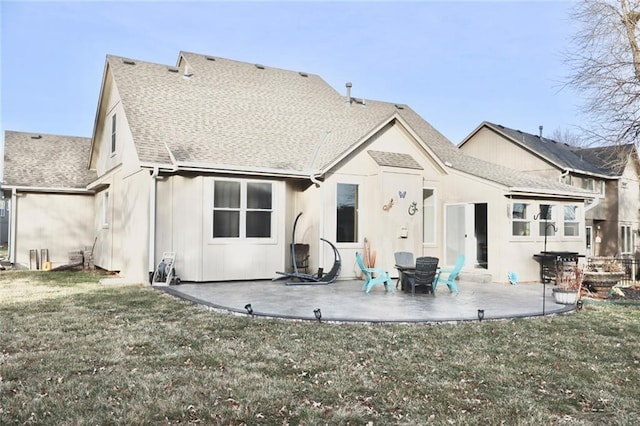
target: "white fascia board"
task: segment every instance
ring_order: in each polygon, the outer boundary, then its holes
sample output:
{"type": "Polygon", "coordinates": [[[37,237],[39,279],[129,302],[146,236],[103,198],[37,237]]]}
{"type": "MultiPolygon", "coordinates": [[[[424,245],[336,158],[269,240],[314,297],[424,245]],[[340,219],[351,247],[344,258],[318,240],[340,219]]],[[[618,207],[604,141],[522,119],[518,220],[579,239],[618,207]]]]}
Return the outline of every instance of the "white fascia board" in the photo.
{"type": "Polygon", "coordinates": [[[561,191],[554,190],[550,189],[530,188],[524,188],[511,187],[509,189],[510,195],[542,196],[548,197],[561,198],[568,198],[591,199],[595,199],[595,194],[583,192],[561,191]]]}
{"type": "Polygon", "coordinates": [[[14,185],[2,185],[2,189],[12,190],[14,189],[18,192],[27,192],[50,193],[57,193],[78,194],[92,195],[95,192],[91,190],[86,188],[65,188],[37,187],[14,185]]]}
{"type": "Polygon", "coordinates": [[[202,172],[211,173],[234,174],[242,174],[256,176],[288,177],[295,178],[303,178],[308,179],[309,174],[301,171],[275,169],[265,168],[221,165],[203,163],[181,162],[177,162],[174,169],[170,171],[181,171],[202,172]]]}

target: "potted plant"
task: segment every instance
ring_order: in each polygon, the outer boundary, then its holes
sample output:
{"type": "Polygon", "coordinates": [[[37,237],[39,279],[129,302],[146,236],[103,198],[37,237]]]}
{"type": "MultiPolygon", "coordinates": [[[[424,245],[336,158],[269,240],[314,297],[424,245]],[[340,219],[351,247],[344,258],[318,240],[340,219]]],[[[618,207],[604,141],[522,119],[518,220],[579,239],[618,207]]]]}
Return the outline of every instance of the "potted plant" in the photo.
{"type": "Polygon", "coordinates": [[[568,265],[558,261],[556,268],[556,285],[552,290],[553,296],[556,303],[569,305],[577,303],[583,280],[583,272],[581,267],[577,263],[568,265]]]}
{"type": "Polygon", "coordinates": [[[599,257],[595,257],[590,259],[583,277],[585,287],[599,296],[606,298],[609,296],[612,287],[625,277],[625,272],[623,266],[615,258],[599,257]]]}

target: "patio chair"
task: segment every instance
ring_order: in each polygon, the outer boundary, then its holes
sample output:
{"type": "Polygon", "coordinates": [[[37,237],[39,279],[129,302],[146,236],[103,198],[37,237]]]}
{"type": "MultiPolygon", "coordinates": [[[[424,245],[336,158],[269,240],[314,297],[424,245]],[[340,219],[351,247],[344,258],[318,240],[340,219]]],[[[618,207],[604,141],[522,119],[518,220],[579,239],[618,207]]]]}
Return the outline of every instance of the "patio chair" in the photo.
{"type": "Polygon", "coordinates": [[[362,271],[365,277],[365,281],[362,287],[362,289],[369,293],[374,285],[382,283],[384,284],[385,290],[389,291],[389,287],[394,294],[395,292],[395,287],[387,284],[392,284],[389,272],[380,268],[366,268],[361,254],[358,252],[356,252],[356,258],[358,265],[362,271]],[[374,274],[378,275],[375,277],[372,275],[374,274]]]}
{"type": "Polygon", "coordinates": [[[410,252],[394,252],[395,262],[395,267],[398,271],[398,278],[396,282],[396,289],[399,283],[402,283],[401,289],[404,290],[405,284],[408,278],[405,272],[407,269],[412,270],[415,268],[414,255],[410,252]]]}
{"type": "Polygon", "coordinates": [[[435,292],[438,284],[442,283],[446,284],[451,292],[455,292],[456,294],[459,292],[457,287],[456,280],[464,264],[465,260],[464,254],[460,254],[457,259],[455,265],[453,269],[440,269],[437,274],[437,276],[433,284],[433,291],[435,292]]]}
{"type": "Polygon", "coordinates": [[[427,291],[435,295],[434,291],[435,287],[434,282],[437,275],[437,267],[439,260],[438,258],[425,256],[416,258],[415,273],[409,275],[408,281],[411,286],[412,293],[414,296],[416,287],[425,287],[427,291]]]}

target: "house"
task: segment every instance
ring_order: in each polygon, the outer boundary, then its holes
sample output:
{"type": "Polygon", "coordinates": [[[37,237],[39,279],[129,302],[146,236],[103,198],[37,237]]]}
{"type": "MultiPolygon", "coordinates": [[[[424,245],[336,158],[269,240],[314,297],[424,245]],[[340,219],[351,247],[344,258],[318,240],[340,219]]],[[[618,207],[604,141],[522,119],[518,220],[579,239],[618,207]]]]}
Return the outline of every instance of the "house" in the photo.
{"type": "MultiPolygon", "coordinates": [[[[181,51],[175,66],[107,55],[87,166],[97,177],[85,187],[92,196],[95,265],[135,280],[146,281],[164,252],[175,252],[177,273],[183,281],[221,281],[269,279],[288,268],[293,221],[301,211],[295,242],[310,244],[310,270],[332,265],[333,252],[320,238],[334,242],[344,262],[340,278],[359,277],[354,254],[363,250],[365,238],[377,253],[377,266],[393,271],[395,251],[439,257],[441,265],[453,265],[460,254],[466,254],[465,272],[506,282],[508,272],[517,271],[523,281],[538,281],[540,268],[531,255],[542,250],[541,239],[521,235],[521,231],[538,227],[542,219],[522,216],[522,205],[533,211],[551,200],[560,208],[574,211],[576,217],[559,225],[584,228],[584,203],[592,194],[557,181],[524,174],[465,155],[407,105],[352,97],[350,82],[341,94],[316,75],[181,51]]],[[[555,247],[574,251],[585,246],[583,233],[555,239],[555,247]]]]}
{"type": "MultiPolygon", "coordinates": [[[[466,154],[485,160],[517,169],[530,175],[548,178],[590,191],[594,194],[594,199],[585,206],[585,227],[576,231],[585,235],[585,247],[580,251],[589,255],[602,256],[629,255],[636,251],[639,228],[640,188],[639,181],[640,168],[637,150],[633,144],[614,146],[583,148],[557,142],[551,139],[485,121],[470,133],[459,145],[459,149],[466,154]]],[[[572,213],[552,208],[549,212],[549,221],[557,222],[572,213]]],[[[549,228],[549,241],[554,241],[561,235],[549,228]]]]}
{"type": "Polygon", "coordinates": [[[93,193],[86,186],[96,179],[96,174],[86,167],[91,142],[91,138],[7,131],[4,140],[4,173],[2,192],[4,199],[11,208],[9,212],[9,261],[13,264],[35,266],[47,260],[40,258],[42,251],[48,252],[50,262],[58,266],[69,263],[69,252],[82,250],[93,245],[94,231],[93,193]],[[34,250],[38,258],[30,258],[34,250]]]}

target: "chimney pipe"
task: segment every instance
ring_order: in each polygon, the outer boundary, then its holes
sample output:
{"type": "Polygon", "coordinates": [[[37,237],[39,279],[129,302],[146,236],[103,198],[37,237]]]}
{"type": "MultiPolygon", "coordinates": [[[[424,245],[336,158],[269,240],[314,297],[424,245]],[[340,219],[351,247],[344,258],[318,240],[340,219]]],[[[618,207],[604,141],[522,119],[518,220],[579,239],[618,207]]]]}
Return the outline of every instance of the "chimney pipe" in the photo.
{"type": "Polygon", "coordinates": [[[539,137],[542,138],[543,132],[543,126],[541,125],[539,125],[539,137]]]}
{"type": "Polygon", "coordinates": [[[350,104],[351,102],[351,92],[352,84],[351,82],[347,82],[346,85],[347,92],[346,94],[347,100],[350,104]]]}

